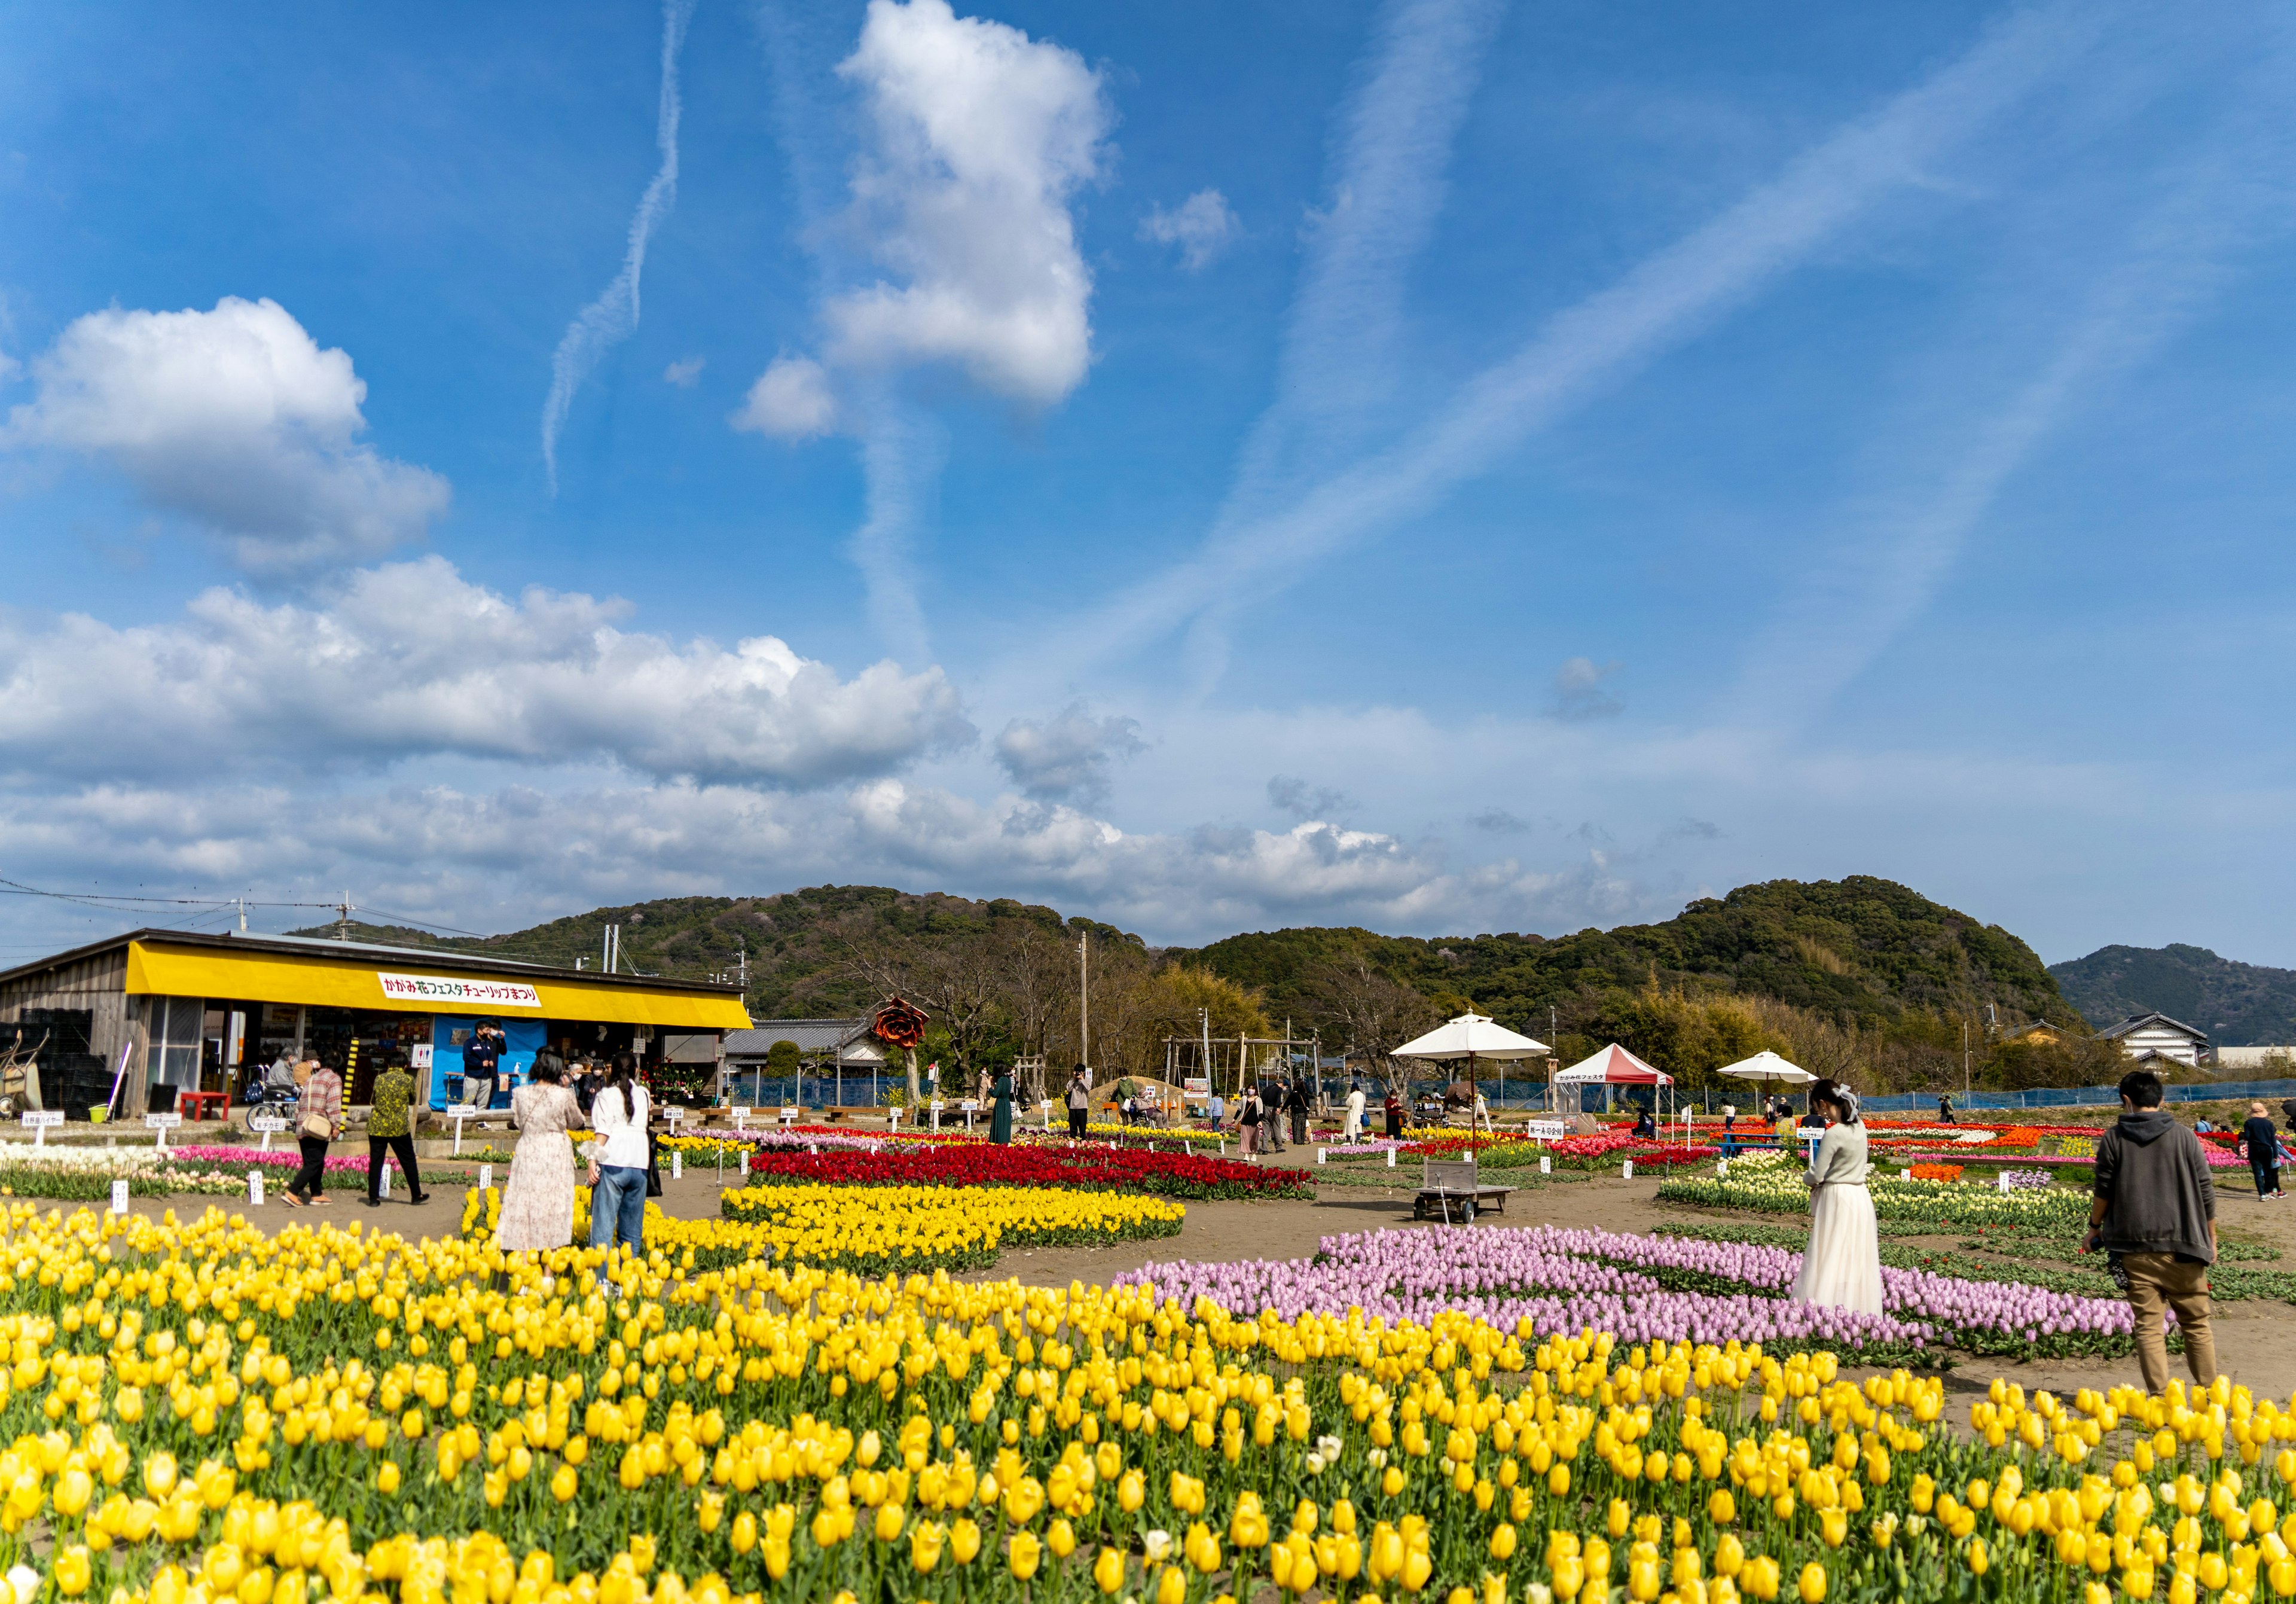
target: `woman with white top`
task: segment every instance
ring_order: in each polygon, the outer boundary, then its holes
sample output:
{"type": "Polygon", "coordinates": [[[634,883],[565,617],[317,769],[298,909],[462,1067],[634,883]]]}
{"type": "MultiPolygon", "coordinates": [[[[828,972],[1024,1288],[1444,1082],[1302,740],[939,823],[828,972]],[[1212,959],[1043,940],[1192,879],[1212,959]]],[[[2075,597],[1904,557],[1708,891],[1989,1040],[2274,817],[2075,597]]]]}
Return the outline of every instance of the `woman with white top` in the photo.
{"type": "MultiPolygon", "coordinates": [[[[643,1254],[644,1212],[647,1194],[649,1097],[637,1080],[636,1057],[623,1052],[613,1058],[611,1075],[594,1098],[590,1120],[598,1135],[591,1157],[591,1246],[610,1248],[618,1241],[627,1245],[634,1255],[643,1254]]],[[[604,1280],[608,1265],[602,1261],[599,1278],[604,1280]]]]}
{"type": "Polygon", "coordinates": [[[1879,1315],[1884,1312],[1875,1213],[1866,1186],[1870,1167],[1866,1133],[1859,1118],[1857,1096],[1843,1084],[1822,1079],[1810,1090],[1811,1111],[1829,1114],[1833,1120],[1818,1142],[1807,1175],[1812,1189],[1812,1225],[1800,1272],[1789,1296],[1793,1301],[1879,1315]]]}

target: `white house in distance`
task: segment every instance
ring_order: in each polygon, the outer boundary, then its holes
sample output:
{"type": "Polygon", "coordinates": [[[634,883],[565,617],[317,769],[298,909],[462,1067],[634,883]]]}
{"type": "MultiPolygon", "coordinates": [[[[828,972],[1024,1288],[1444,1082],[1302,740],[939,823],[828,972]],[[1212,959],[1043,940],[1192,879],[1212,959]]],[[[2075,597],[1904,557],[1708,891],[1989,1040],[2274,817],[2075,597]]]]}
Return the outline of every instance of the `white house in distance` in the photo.
{"type": "Polygon", "coordinates": [[[2150,1059],[2166,1059],[2187,1067],[2197,1066],[2209,1057],[2209,1040],[2206,1033],[2157,1012],[2150,1012],[2132,1016],[2097,1033],[2101,1038],[2117,1042],[2123,1052],[2141,1063],[2150,1059]]]}

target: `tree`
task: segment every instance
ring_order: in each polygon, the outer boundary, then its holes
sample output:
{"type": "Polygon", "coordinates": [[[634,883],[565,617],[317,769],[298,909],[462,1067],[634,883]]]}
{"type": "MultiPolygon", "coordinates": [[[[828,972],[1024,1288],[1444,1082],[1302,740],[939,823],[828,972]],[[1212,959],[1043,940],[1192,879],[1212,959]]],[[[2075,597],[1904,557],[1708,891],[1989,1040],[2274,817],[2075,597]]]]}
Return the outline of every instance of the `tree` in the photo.
{"type": "Polygon", "coordinates": [[[1444,1017],[1435,1003],[1413,987],[1392,978],[1358,951],[1316,966],[1310,972],[1300,999],[1327,1036],[1341,1041],[1349,1057],[1360,1056],[1382,1084],[1392,1087],[1402,1080],[1391,1057],[1393,1049],[1438,1026],[1444,1017]]]}
{"type": "Polygon", "coordinates": [[[777,1079],[786,1079],[799,1075],[801,1065],[800,1049],[794,1041],[783,1038],[772,1043],[767,1054],[767,1067],[769,1076],[777,1079]]]}
{"type": "Polygon", "coordinates": [[[1170,1037],[1198,1041],[1208,1027],[1212,1039],[1268,1038],[1273,1032],[1259,992],[1201,967],[1168,964],[1138,978],[1122,1001],[1127,1027],[1119,1039],[1122,1063],[1132,1073],[1160,1079],[1166,1073],[1164,1041],[1170,1037]]]}

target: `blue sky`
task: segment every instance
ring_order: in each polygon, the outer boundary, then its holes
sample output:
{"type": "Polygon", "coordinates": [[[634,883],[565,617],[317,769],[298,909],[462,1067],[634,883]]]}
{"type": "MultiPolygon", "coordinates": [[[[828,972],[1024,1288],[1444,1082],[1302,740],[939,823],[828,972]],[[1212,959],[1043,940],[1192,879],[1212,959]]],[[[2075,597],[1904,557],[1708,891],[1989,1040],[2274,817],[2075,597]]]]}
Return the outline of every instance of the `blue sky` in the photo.
{"type": "MultiPolygon", "coordinates": [[[[2112,942],[2194,941],[2254,961],[2296,965],[2285,924],[2291,388],[2291,24],[2274,7],[1369,4],[673,4],[17,9],[0,34],[0,524],[12,580],[0,602],[0,876],[45,888],[316,898],[482,931],[640,896],[863,881],[1046,901],[1177,942],[1304,921],[1422,933],[1565,929],[1668,916],[1686,899],[1761,878],[1882,874],[2024,934],[2053,960],[2112,942]]],[[[25,951],[116,918],[19,899],[0,942],[25,951]]]]}

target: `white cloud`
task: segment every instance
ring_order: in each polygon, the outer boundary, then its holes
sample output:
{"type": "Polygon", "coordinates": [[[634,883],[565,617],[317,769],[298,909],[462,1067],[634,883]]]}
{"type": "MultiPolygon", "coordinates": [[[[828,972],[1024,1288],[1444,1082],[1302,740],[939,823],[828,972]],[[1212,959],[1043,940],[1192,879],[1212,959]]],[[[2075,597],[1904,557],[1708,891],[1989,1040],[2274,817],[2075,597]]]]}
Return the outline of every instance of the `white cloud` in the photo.
{"type": "Polygon", "coordinates": [[[232,765],[280,764],[308,771],[447,755],[552,767],[605,761],[649,776],[804,787],[890,772],[922,754],[972,740],[956,694],[938,668],[911,674],[883,662],[846,679],[768,635],[723,646],[624,630],[619,604],[536,588],[513,600],[463,580],[442,558],[354,572],[319,605],[264,605],[236,591],[213,588],[194,599],[182,622],[121,629],[73,614],[42,630],[0,622],[0,761],[20,777],[194,775],[226,753],[232,765]]]}
{"type": "Polygon", "coordinates": [[[1152,243],[1178,246],[1186,269],[1200,272],[1226,251],[1240,232],[1240,223],[1222,193],[1215,188],[1205,188],[1190,196],[1177,207],[1168,210],[1160,204],[1153,206],[1140,224],[1140,237],[1152,243]]]}
{"type": "Polygon", "coordinates": [[[865,93],[874,144],[852,180],[857,218],[866,226],[874,255],[898,277],[834,297],[824,309],[838,363],[868,368],[951,362],[990,392],[1039,407],[1060,401],[1083,380],[1090,361],[1090,276],[1078,247],[1068,201],[1097,174],[1111,116],[1099,77],[1074,53],[996,21],[955,16],[946,0],[872,0],[857,48],[839,70],[865,93]]]}
{"type": "Polygon", "coordinates": [[[547,479],[554,496],[557,487],[557,443],[576,391],[605,352],[636,329],[641,315],[641,284],[644,258],[652,233],[674,206],[678,176],[678,131],[683,111],[676,64],[695,0],[664,0],[657,115],[658,167],[631,218],[621,268],[600,296],[578,314],[564,333],[554,358],[552,383],[545,399],[541,434],[547,479]]]}
{"type": "Polygon", "coordinates": [[[1625,704],[1601,688],[1604,681],[1618,672],[1623,665],[1617,661],[1599,665],[1585,656],[1572,657],[1560,666],[1554,678],[1554,698],[1553,710],[1557,717],[1570,720],[1590,720],[1614,716],[1622,712],[1625,704]]]}
{"type": "Polygon", "coordinates": [[[665,382],[678,388],[693,388],[706,366],[706,357],[694,356],[671,362],[666,367],[662,375],[665,382]]]}
{"type": "Polygon", "coordinates": [[[1272,806],[1302,819],[1319,819],[1347,811],[1357,805],[1353,798],[1335,788],[1312,786],[1306,779],[1292,776],[1275,775],[1267,784],[1267,796],[1272,806]]]}
{"type": "Polygon", "coordinates": [[[226,539],[237,560],[250,570],[279,572],[372,556],[420,539],[449,502],[447,481],[425,469],[384,458],[359,441],[366,390],[346,351],[323,349],[277,302],[226,297],[209,312],[102,311],[77,319],[33,366],[37,397],[12,409],[0,443],[63,448],[105,457],[127,475],[144,501],[159,510],[187,515],[226,539]]]}
{"type": "Polygon", "coordinates": [[[792,441],[826,434],[836,425],[837,407],[824,366],[810,358],[783,356],[776,359],[755,382],[730,421],[735,429],[792,441]]]}
{"type": "Polygon", "coordinates": [[[1105,796],[1112,759],[1144,751],[1137,720],[1119,715],[1096,718],[1079,702],[1049,720],[1013,719],[995,742],[996,760],[1028,795],[1040,799],[1089,800],[1105,796]]]}

